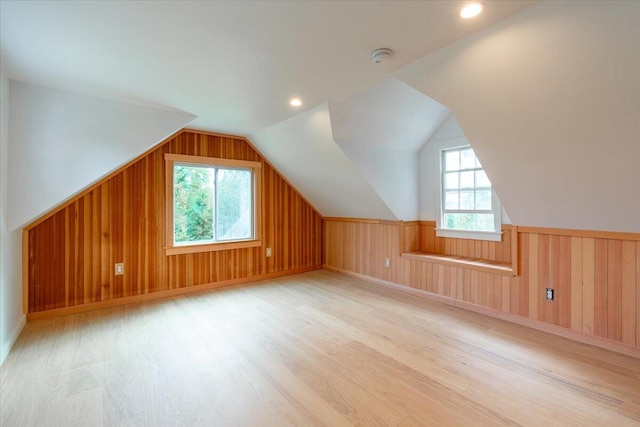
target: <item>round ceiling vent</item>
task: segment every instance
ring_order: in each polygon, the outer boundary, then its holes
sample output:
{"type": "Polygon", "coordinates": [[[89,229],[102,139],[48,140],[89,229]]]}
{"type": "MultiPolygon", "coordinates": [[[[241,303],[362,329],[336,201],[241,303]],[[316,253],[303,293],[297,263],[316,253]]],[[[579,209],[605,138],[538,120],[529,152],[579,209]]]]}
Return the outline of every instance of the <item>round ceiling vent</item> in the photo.
{"type": "Polygon", "coordinates": [[[393,53],[391,49],[385,48],[381,48],[374,50],[371,54],[371,58],[372,62],[377,64],[380,63],[388,61],[391,57],[393,53]]]}

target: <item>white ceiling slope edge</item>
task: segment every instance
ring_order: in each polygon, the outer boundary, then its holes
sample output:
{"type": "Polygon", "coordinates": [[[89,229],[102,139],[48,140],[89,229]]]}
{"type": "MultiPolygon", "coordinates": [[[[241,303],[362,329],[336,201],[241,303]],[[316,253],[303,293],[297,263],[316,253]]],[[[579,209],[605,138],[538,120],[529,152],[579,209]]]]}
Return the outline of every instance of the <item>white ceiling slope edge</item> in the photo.
{"type": "Polygon", "coordinates": [[[387,78],[389,72],[535,4],[531,1],[488,1],[487,11],[473,20],[460,20],[458,13],[465,1],[299,2],[265,1],[15,1],[1,0],[0,5],[0,48],[6,69],[13,80],[114,99],[164,105],[198,115],[192,126],[203,129],[247,136],[280,122],[301,112],[288,107],[287,100],[295,95],[303,98],[303,109],[312,108],[327,100],[339,101],[369,88],[387,78]],[[394,51],[393,60],[387,64],[372,65],[369,55],[373,49],[390,46],[394,51]]]}
{"type": "Polygon", "coordinates": [[[193,120],[195,116],[184,112],[161,109],[57,90],[12,81],[10,86],[11,118],[9,133],[11,142],[10,149],[8,203],[8,227],[12,230],[23,226],[163,140],[193,120]]]}
{"type": "Polygon", "coordinates": [[[271,162],[310,202],[323,216],[356,217],[394,220],[398,219],[372,188],[333,139],[328,103],[323,104],[250,136],[252,142],[271,162]]]}
{"type": "Polygon", "coordinates": [[[334,139],[338,144],[345,143],[384,148],[415,153],[419,150],[441,125],[450,113],[448,109],[419,91],[396,79],[391,78],[369,89],[342,101],[330,103],[331,121],[334,139]]]}
{"type": "Polygon", "coordinates": [[[640,2],[554,2],[544,3],[426,57],[395,73],[398,78],[449,107],[453,112],[479,155],[487,172],[503,203],[507,206],[513,223],[534,226],[640,232],[640,29],[640,2]]]}
{"type": "Polygon", "coordinates": [[[340,102],[330,102],[329,107],[333,139],[343,151],[397,218],[404,220],[414,220],[418,218],[419,197],[418,170],[418,151],[437,130],[450,113],[448,109],[417,90],[396,79],[389,79],[368,90],[340,102]]]}

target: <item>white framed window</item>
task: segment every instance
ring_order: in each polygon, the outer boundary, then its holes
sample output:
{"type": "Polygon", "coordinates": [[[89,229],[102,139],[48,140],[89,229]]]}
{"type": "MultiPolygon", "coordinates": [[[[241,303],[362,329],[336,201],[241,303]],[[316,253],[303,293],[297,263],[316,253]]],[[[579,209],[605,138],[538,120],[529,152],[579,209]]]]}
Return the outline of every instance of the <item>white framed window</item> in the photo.
{"type": "Polygon", "coordinates": [[[171,154],[167,152],[165,156],[166,174],[166,212],[167,222],[165,251],[167,255],[260,246],[260,205],[261,163],[226,159],[171,154]]]}
{"type": "Polygon", "coordinates": [[[501,240],[501,207],[500,202],[492,188],[491,183],[471,146],[463,146],[441,150],[441,186],[440,215],[437,227],[437,235],[443,237],[454,237],[497,241],[501,240]]]}

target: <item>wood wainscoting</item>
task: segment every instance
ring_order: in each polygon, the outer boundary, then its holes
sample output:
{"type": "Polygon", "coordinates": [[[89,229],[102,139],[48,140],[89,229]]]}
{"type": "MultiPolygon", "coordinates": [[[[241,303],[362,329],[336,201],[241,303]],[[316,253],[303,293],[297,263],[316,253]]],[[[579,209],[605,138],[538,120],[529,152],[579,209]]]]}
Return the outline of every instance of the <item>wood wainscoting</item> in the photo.
{"type": "Polygon", "coordinates": [[[398,222],[325,218],[325,268],[415,290],[445,302],[562,334],[567,330],[574,338],[605,346],[611,345],[620,351],[636,353],[640,350],[640,235],[636,233],[613,233],[518,227],[515,233],[496,243],[471,240],[437,238],[432,222],[398,222]],[[506,240],[516,238],[519,272],[515,277],[404,257],[400,254],[427,248],[432,252],[491,259],[510,262],[512,244],[506,240]],[[555,289],[555,301],[546,301],[545,288],[555,289]],[[390,268],[383,267],[385,257],[390,258],[390,268]]]}
{"type": "Polygon", "coordinates": [[[96,308],[132,301],[152,295],[171,295],[195,286],[210,288],[322,267],[322,216],[243,138],[189,130],[183,130],[27,227],[24,232],[24,274],[25,310],[30,318],[43,317],[45,311],[53,315],[81,311],[81,306],[96,308]],[[257,247],[165,256],[165,153],[254,161],[262,162],[262,246],[257,247]],[[114,275],[115,262],[124,262],[124,275],[114,275]],[[265,247],[272,248],[272,257],[265,257],[265,247]]]}

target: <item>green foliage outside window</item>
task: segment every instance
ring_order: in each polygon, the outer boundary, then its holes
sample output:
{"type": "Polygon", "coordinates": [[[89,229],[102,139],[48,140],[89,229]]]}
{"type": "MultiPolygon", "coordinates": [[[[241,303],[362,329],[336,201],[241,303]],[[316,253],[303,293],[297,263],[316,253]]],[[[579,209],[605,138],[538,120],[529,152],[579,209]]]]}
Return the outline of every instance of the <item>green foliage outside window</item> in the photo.
{"type": "Polygon", "coordinates": [[[175,165],[174,172],[174,238],[176,243],[185,242],[210,241],[214,239],[214,219],[213,215],[214,195],[214,181],[213,177],[214,169],[210,168],[175,165]]]}
{"type": "Polygon", "coordinates": [[[196,166],[175,164],[174,169],[174,239],[175,243],[200,242],[244,239],[251,238],[253,233],[252,218],[252,172],[247,169],[232,169],[218,168],[211,166],[196,166]]]}

